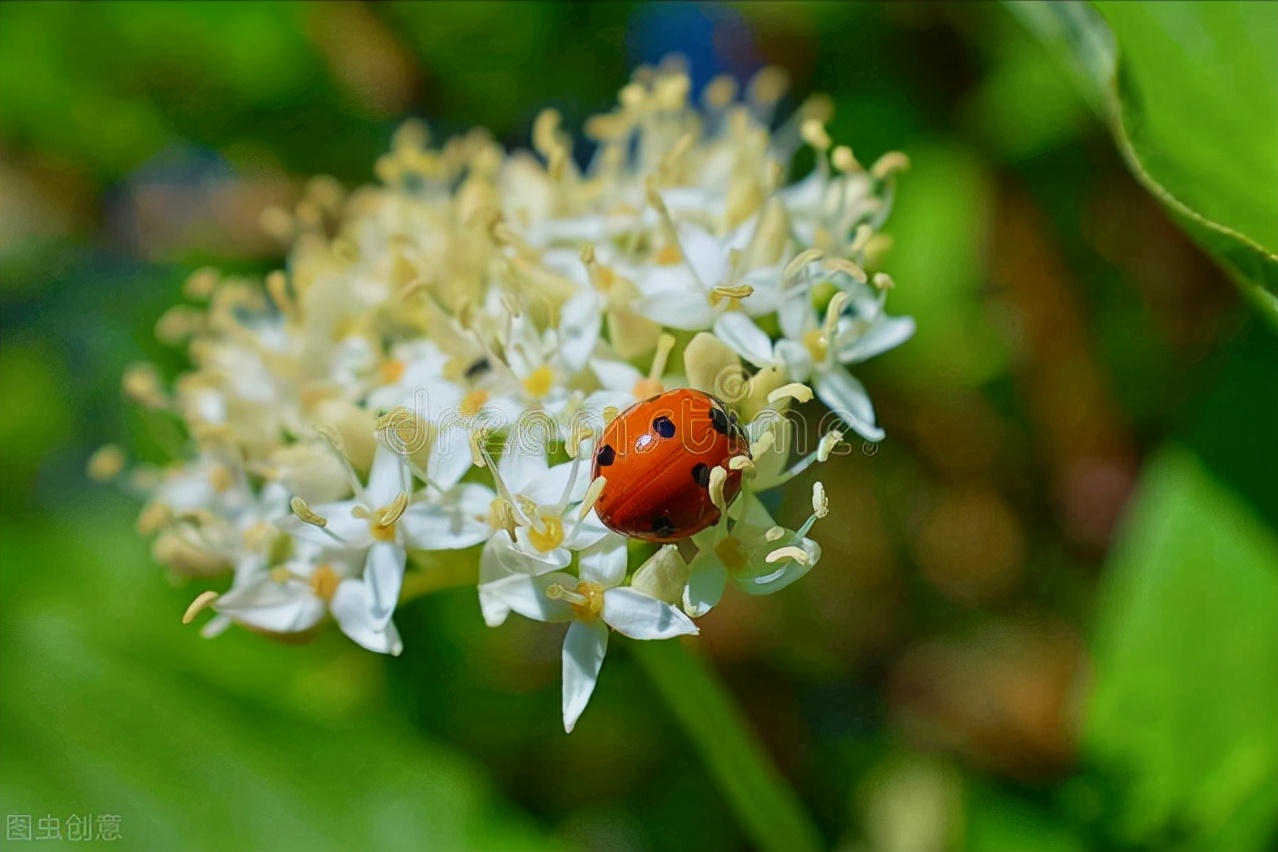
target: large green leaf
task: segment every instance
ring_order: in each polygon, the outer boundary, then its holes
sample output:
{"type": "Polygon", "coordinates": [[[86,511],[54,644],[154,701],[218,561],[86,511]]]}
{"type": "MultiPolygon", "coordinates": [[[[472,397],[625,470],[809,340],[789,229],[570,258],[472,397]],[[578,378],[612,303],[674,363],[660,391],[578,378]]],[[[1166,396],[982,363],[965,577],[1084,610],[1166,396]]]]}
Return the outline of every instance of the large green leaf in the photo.
{"type": "Polygon", "coordinates": [[[1234,849],[1261,848],[1271,838],[1278,806],[1278,543],[1273,532],[1235,495],[1221,486],[1185,450],[1171,449],[1149,464],[1124,534],[1107,567],[1095,638],[1095,682],[1085,734],[1085,750],[1126,791],[1115,828],[1123,841],[1147,844],[1176,842],[1189,848],[1234,849]]]}
{"type": "Polygon", "coordinates": [[[1072,57],[1082,85],[1112,129],[1119,148],[1137,177],[1167,208],[1193,238],[1220,261],[1273,323],[1278,320],[1278,133],[1278,4],[1238,2],[1098,2],[1099,13],[1084,4],[1011,2],[1007,6],[1037,34],[1072,57]]]}
{"type": "Polygon", "coordinates": [[[238,631],[210,642],[177,622],[185,592],[167,588],[115,502],[112,512],[70,512],[58,522],[4,523],[3,626],[0,636],[0,749],[4,756],[0,811],[66,822],[74,815],[118,815],[125,849],[522,849],[545,846],[527,820],[498,800],[483,774],[460,753],[425,739],[381,706],[379,660],[330,632],[307,647],[287,647],[238,631]]]}

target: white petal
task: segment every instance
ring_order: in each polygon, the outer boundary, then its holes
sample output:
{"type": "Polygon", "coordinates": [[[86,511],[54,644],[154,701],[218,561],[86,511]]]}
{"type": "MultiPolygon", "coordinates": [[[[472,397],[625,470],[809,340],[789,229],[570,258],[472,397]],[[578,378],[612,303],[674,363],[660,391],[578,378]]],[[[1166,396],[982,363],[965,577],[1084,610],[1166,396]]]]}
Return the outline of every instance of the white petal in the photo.
{"type": "Polygon", "coordinates": [[[447,489],[457,484],[473,465],[469,443],[465,431],[461,426],[442,429],[433,442],[430,450],[427,473],[433,482],[443,489],[447,489]]]}
{"type": "Polygon", "coordinates": [[[394,611],[402,584],[406,559],[406,553],[403,547],[395,543],[385,542],[378,542],[370,547],[363,577],[372,597],[372,614],[375,625],[379,628],[388,623],[394,611]]]}
{"type": "Polygon", "coordinates": [[[805,289],[795,289],[787,292],[777,311],[779,325],[783,335],[790,340],[800,340],[805,332],[817,326],[817,320],[811,304],[809,292],[805,289]]]}
{"type": "Polygon", "coordinates": [[[279,584],[263,576],[263,578],[227,592],[215,601],[215,610],[241,624],[276,633],[286,633],[306,630],[318,623],[324,614],[324,604],[313,593],[307,584],[294,580],[279,584]]]}
{"type": "Polygon", "coordinates": [[[814,364],[812,357],[806,346],[794,340],[782,339],[775,344],[775,349],[777,360],[782,363],[788,376],[792,381],[807,382],[813,372],[814,364]]]}
{"type": "Polygon", "coordinates": [[[885,317],[871,326],[865,333],[841,346],[838,351],[838,360],[845,364],[859,363],[898,346],[910,339],[915,331],[915,320],[911,317],[885,317]]]}
{"type": "Polygon", "coordinates": [[[486,518],[496,494],[487,486],[477,483],[464,483],[453,488],[435,500],[411,504],[406,510],[396,526],[404,533],[404,544],[411,549],[436,550],[464,549],[488,540],[493,533],[486,518]]]}
{"type": "Polygon", "coordinates": [[[563,646],[563,714],[565,731],[570,733],[587,705],[595,687],[608,644],[608,631],[606,626],[597,620],[588,622],[575,620],[568,629],[563,646]]]}
{"type": "MultiPolygon", "coordinates": [[[[618,535],[603,525],[594,509],[575,527],[575,533],[567,530],[569,537],[565,542],[565,546],[573,550],[582,550],[599,542],[606,537],[618,535]]],[[[576,518],[577,511],[574,507],[565,516],[576,518]]]]}
{"type": "Polygon", "coordinates": [[[714,334],[721,340],[726,343],[744,359],[757,366],[768,366],[774,363],[773,348],[770,338],[746,314],[739,311],[727,311],[719,316],[714,323],[714,334]]]}
{"type": "Polygon", "coordinates": [[[354,580],[344,580],[339,585],[330,604],[330,609],[336,622],[346,635],[361,646],[378,653],[397,655],[402,651],[402,642],[393,623],[387,622],[379,626],[372,612],[372,597],[365,583],[354,580]]]}
{"type": "Polygon", "coordinates": [[[523,434],[524,430],[519,430],[519,434],[512,434],[497,465],[497,472],[506,486],[512,494],[527,493],[527,489],[538,485],[546,476],[550,468],[546,458],[544,441],[540,435],[532,436],[523,434]]]}
{"type": "Polygon", "coordinates": [[[820,372],[816,378],[815,391],[818,397],[837,415],[866,440],[877,442],[885,437],[884,431],[876,426],[873,407],[863,385],[842,367],[836,366],[820,372]]]}
{"type": "Polygon", "coordinates": [[[800,546],[808,554],[809,560],[806,564],[790,559],[775,563],[761,562],[747,570],[734,575],[733,579],[738,588],[751,595],[767,595],[781,590],[806,575],[820,558],[821,552],[819,545],[810,539],[797,540],[796,536],[791,534],[774,543],[774,547],[761,551],[764,555],[777,547],[792,545],[800,546]]]}
{"type": "Polygon", "coordinates": [[[385,445],[379,444],[374,455],[365,492],[365,499],[370,507],[374,509],[384,507],[392,503],[398,494],[409,490],[407,465],[403,457],[385,445]]]}
{"type": "Polygon", "coordinates": [[[719,285],[727,269],[727,249],[712,235],[703,229],[688,223],[681,223],[678,227],[678,239],[685,261],[693,270],[703,287],[710,288],[719,285]]]}
{"type": "Polygon", "coordinates": [[[690,617],[700,617],[709,612],[721,599],[726,585],[727,575],[726,567],[713,551],[703,550],[695,557],[689,566],[690,571],[688,583],[683,596],[683,609],[690,617]]]}
{"type": "Polygon", "coordinates": [[[582,369],[598,341],[601,316],[598,297],[592,290],[574,296],[564,303],[560,311],[559,324],[559,357],[574,372],[582,369]]]}
{"type": "Polygon", "coordinates": [[[680,635],[698,634],[698,629],[689,617],[671,605],[648,596],[637,590],[626,587],[608,589],[604,594],[603,619],[620,633],[634,639],[665,639],[680,635]]]}
{"type": "Polygon", "coordinates": [[[674,329],[692,331],[706,330],[713,324],[716,314],[705,293],[698,289],[692,289],[650,296],[639,301],[634,307],[637,312],[653,321],[674,329]]]}
{"type": "Polygon", "coordinates": [[[495,582],[482,584],[480,588],[481,597],[486,595],[495,597],[511,610],[531,619],[549,622],[563,622],[571,620],[575,615],[570,605],[560,600],[553,600],[546,595],[546,589],[554,583],[574,591],[578,584],[577,579],[565,573],[549,573],[538,576],[523,574],[513,574],[495,582]]]}
{"type": "Polygon", "coordinates": [[[591,368],[602,385],[609,390],[629,393],[638,381],[644,377],[643,373],[630,364],[623,361],[603,358],[595,358],[590,361],[591,368]]]}
{"type": "Polygon", "coordinates": [[[537,478],[523,486],[519,491],[540,506],[555,506],[560,503],[571,479],[573,485],[572,494],[568,497],[569,501],[580,501],[589,485],[590,469],[587,464],[575,463],[570,461],[544,469],[537,478]],[[573,476],[573,467],[577,468],[575,480],[573,476]]]}
{"type": "Polygon", "coordinates": [[[598,583],[606,589],[616,587],[624,580],[628,563],[628,553],[625,539],[618,535],[611,535],[580,551],[579,556],[580,576],[583,581],[598,583]]]}

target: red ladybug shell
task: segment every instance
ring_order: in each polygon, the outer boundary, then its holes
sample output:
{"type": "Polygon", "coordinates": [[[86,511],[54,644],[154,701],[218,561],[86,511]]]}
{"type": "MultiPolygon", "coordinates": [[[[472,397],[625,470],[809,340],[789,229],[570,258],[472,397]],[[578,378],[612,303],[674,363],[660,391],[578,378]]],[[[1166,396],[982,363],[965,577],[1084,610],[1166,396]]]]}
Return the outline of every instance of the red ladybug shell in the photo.
{"type": "Polygon", "coordinates": [[[594,506],[603,524],[620,534],[652,541],[670,541],[690,536],[718,522],[720,513],[709,495],[710,470],[722,465],[727,472],[724,488],[725,501],[730,504],[741,488],[741,472],[727,469],[727,461],[735,455],[749,454],[747,438],[734,415],[716,397],[691,389],[679,389],[660,394],[630,407],[606,425],[594,456],[592,477],[605,476],[607,481],[594,506]]]}

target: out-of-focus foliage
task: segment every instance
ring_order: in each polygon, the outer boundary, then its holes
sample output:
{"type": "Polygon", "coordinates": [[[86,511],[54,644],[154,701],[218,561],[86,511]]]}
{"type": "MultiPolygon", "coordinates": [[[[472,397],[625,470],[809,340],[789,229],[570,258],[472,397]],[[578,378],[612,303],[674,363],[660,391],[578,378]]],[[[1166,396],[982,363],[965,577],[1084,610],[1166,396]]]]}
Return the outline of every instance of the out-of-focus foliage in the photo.
{"type": "MultiPolygon", "coordinates": [[[[330,634],[292,648],[240,631],[206,642],[178,619],[198,587],[165,580],[132,532],[129,488],[87,484],[82,464],[97,445],[118,440],[137,458],[160,461],[174,451],[169,424],[119,400],[119,374],[130,361],[152,359],[172,376],[182,360],[154,338],[154,324],[201,263],[257,277],[279,264],[279,246],[257,226],[264,206],[293,203],[313,173],[363,184],[400,117],[422,114],[439,136],[482,124],[508,145],[522,145],[539,108],[558,107],[568,128],[607,106],[631,65],[679,49],[692,59],[696,83],[776,62],[789,70],[796,94],[829,91],[836,113],[829,130],[867,163],[891,147],[913,157],[892,218],[893,302],[919,319],[917,340],[862,371],[890,437],[873,456],[856,451],[823,471],[833,513],[820,566],[764,608],[739,596],[703,620],[701,644],[829,843],[865,850],[1269,849],[1278,841],[1274,732],[1278,443],[1278,344],[1185,233],[1236,276],[1275,293],[1275,4],[968,4],[28,3],[0,3],[0,401],[0,809],[9,814],[120,813],[129,848],[535,847],[545,840],[589,848],[742,848],[745,835],[636,659],[611,658],[588,717],[569,738],[558,731],[559,635],[518,624],[484,630],[472,590],[437,593],[405,607],[401,627],[413,651],[394,661],[376,660],[330,634]],[[1087,70],[1073,77],[1041,35],[1087,70]]],[[[802,519],[806,505],[780,505],[778,521],[802,519]]]]}
{"type": "Polygon", "coordinates": [[[1081,3],[1010,3],[1036,31],[1070,50],[1112,123],[1117,142],[1138,176],[1202,245],[1218,257],[1241,282],[1258,287],[1258,307],[1273,321],[1278,322],[1278,155],[1278,75],[1273,58],[1278,54],[1278,7],[1268,3],[1098,2],[1100,15],[1081,3]]]}
{"type": "Polygon", "coordinates": [[[1094,757],[1130,781],[1115,804],[1118,836],[1125,841],[1217,849],[1258,848],[1269,839],[1278,802],[1278,661],[1278,540],[1256,513],[1221,486],[1183,449],[1172,447],[1149,461],[1122,540],[1110,557],[1096,632],[1096,675],[1087,728],[1087,745],[1094,757]]]}

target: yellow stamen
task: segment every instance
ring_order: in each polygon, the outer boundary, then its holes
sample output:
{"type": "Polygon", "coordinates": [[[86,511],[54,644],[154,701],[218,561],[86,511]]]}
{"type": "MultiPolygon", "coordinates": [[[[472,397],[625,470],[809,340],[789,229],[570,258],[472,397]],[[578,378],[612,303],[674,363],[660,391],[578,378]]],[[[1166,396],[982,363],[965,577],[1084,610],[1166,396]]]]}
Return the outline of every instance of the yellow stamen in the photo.
{"type": "Polygon", "coordinates": [[[554,382],[554,372],[549,366],[542,365],[531,372],[523,381],[523,387],[528,394],[535,399],[541,399],[548,395],[553,388],[554,382]]]}
{"type": "Polygon", "coordinates": [[[466,417],[472,417],[479,413],[479,412],[487,402],[489,398],[489,392],[481,389],[476,389],[466,394],[463,398],[459,406],[460,413],[466,417]]]}
{"type": "Polygon", "coordinates": [[[409,499],[409,495],[405,492],[400,492],[388,506],[382,508],[377,514],[379,522],[382,526],[392,526],[400,519],[407,507],[409,499]]]}
{"type": "Polygon", "coordinates": [[[860,283],[865,283],[867,280],[867,274],[861,267],[851,261],[844,258],[835,257],[825,258],[823,266],[829,271],[834,272],[844,272],[860,283]]]}
{"type": "Polygon", "coordinates": [[[774,542],[780,540],[785,534],[785,529],[780,526],[773,526],[766,531],[764,535],[765,540],[769,542],[774,542]]]}
{"type": "Polygon", "coordinates": [[[578,583],[576,590],[570,590],[559,584],[550,584],[545,591],[546,596],[553,600],[561,600],[569,604],[579,619],[592,620],[599,617],[603,611],[604,599],[604,589],[600,584],[583,581],[578,583]]]}
{"type": "Polygon", "coordinates": [[[190,624],[199,613],[210,606],[219,597],[218,593],[211,591],[205,591],[195,598],[186,610],[182,618],[182,624],[190,624]]]}
{"type": "Polygon", "coordinates": [[[793,278],[809,264],[821,259],[824,255],[823,250],[816,248],[809,248],[795,256],[783,269],[783,278],[787,280],[793,278]]]}
{"type": "Polygon", "coordinates": [[[340,577],[332,567],[326,564],[321,564],[315,568],[309,579],[310,585],[316,596],[325,601],[331,601],[334,596],[341,581],[340,577]]]}
{"type": "Polygon", "coordinates": [[[816,119],[810,118],[802,122],[800,133],[802,140],[819,151],[828,150],[833,143],[822,122],[816,119]]]}
{"type": "Polygon", "coordinates": [[[737,455],[729,458],[728,466],[731,470],[738,471],[749,470],[754,468],[754,461],[747,455],[737,455]]]}
{"type": "Polygon", "coordinates": [[[224,492],[230,488],[234,483],[234,475],[226,466],[218,464],[211,467],[206,477],[214,489],[214,490],[220,493],[224,492]]]}
{"type": "Polygon", "coordinates": [[[895,287],[895,282],[889,274],[881,272],[875,274],[873,278],[873,283],[876,288],[880,290],[888,290],[895,287]]]}
{"type": "Polygon", "coordinates": [[[806,565],[810,563],[810,558],[806,551],[796,546],[791,545],[774,550],[765,557],[765,561],[771,564],[788,558],[793,560],[801,565],[806,565]]]}
{"type": "Polygon", "coordinates": [[[848,146],[841,145],[835,148],[831,155],[831,160],[835,168],[842,173],[858,172],[863,170],[862,166],[857,160],[848,146]]]}
{"type": "Polygon", "coordinates": [[[719,509],[721,513],[726,514],[726,503],[724,491],[727,476],[727,472],[720,466],[716,466],[711,469],[708,489],[713,503],[719,509]]]}
{"type": "Polygon", "coordinates": [[[801,403],[805,403],[811,400],[814,395],[812,390],[806,385],[798,382],[787,384],[768,393],[767,400],[769,404],[774,404],[782,399],[788,398],[793,399],[801,403]]]}
{"type": "Polygon", "coordinates": [[[289,568],[283,565],[279,565],[270,569],[269,576],[272,582],[282,585],[292,579],[293,575],[289,568]]]}
{"type": "Polygon", "coordinates": [[[114,444],[106,444],[94,452],[90,457],[86,465],[86,472],[90,479],[99,482],[104,482],[113,478],[122,471],[126,463],[126,459],[123,449],[114,444]]]}
{"type": "Polygon", "coordinates": [[[843,440],[844,434],[837,430],[832,430],[824,436],[823,436],[818,447],[817,456],[818,461],[824,463],[829,457],[834,448],[843,440]]]}
{"type": "Polygon", "coordinates": [[[902,152],[888,152],[880,157],[874,164],[871,169],[873,176],[878,179],[884,179],[898,171],[907,171],[910,165],[909,158],[902,152]]]}
{"type": "Polygon", "coordinates": [[[400,381],[406,369],[406,363],[399,359],[388,359],[381,364],[379,368],[379,374],[381,379],[384,384],[394,384],[400,381]]]}
{"type": "Polygon", "coordinates": [[[659,265],[664,266],[671,266],[676,265],[682,262],[682,254],[678,245],[674,243],[667,243],[658,252],[655,258],[655,262],[659,265]]]}
{"type": "Polygon", "coordinates": [[[154,534],[170,524],[174,517],[172,509],[167,503],[157,501],[149,504],[140,512],[137,522],[137,528],[139,533],[144,536],[154,534]]]}
{"type": "Polygon", "coordinates": [[[605,476],[599,476],[592,481],[584,497],[578,512],[578,520],[584,519],[589,514],[607,482],[605,476]]]}
{"type": "Polygon", "coordinates": [[[290,499],[290,507],[294,514],[301,520],[306,523],[323,529],[328,523],[327,519],[317,514],[310,509],[306,502],[299,497],[295,496],[290,499]]]}
{"type": "Polygon", "coordinates": [[[829,504],[823,484],[819,481],[814,483],[812,491],[812,499],[813,511],[817,518],[823,518],[827,516],[829,511],[829,504]]]}
{"type": "Polygon", "coordinates": [[[828,346],[826,338],[821,329],[811,329],[803,334],[802,339],[803,344],[811,355],[814,361],[821,363],[825,361],[828,351],[828,346]]]}

